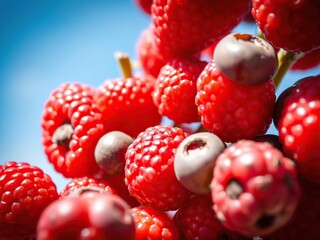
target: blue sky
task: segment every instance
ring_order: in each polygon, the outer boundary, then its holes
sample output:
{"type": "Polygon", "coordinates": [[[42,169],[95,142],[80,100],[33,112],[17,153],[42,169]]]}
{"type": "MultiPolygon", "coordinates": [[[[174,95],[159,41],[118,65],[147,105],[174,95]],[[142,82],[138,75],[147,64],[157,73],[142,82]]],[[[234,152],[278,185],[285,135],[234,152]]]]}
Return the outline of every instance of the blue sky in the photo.
{"type": "MultiPolygon", "coordinates": [[[[62,189],[67,180],[55,172],[44,156],[41,141],[40,121],[44,103],[53,89],[57,88],[62,82],[81,82],[96,86],[100,85],[104,80],[118,77],[120,75],[118,65],[113,56],[115,51],[124,51],[135,59],[135,46],[140,33],[150,25],[150,19],[135,5],[134,0],[109,1],[103,0],[0,0],[0,107],[1,111],[0,126],[0,140],[1,164],[8,161],[25,161],[43,168],[50,175],[57,184],[58,188],[62,189]]],[[[289,84],[308,74],[320,73],[318,68],[310,72],[289,73],[278,91],[282,90],[289,84]]],[[[253,32],[247,25],[242,25],[239,30],[247,32],[253,32]]]]}

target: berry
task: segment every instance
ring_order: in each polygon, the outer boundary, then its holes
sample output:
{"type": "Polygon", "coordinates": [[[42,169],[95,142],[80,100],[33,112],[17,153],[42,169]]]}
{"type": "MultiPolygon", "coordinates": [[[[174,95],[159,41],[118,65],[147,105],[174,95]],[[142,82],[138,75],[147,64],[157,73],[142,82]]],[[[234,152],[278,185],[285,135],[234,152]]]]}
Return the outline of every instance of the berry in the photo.
{"type": "Polygon", "coordinates": [[[167,117],[177,123],[184,123],[199,122],[200,120],[195,103],[195,98],[197,91],[196,82],[199,75],[206,65],[207,63],[203,61],[193,59],[188,60],[184,59],[175,59],[163,66],[158,76],[153,94],[153,100],[157,107],[160,114],[167,117]]]}
{"type": "Polygon", "coordinates": [[[216,46],[214,52],[214,57],[216,66],[222,74],[231,79],[243,84],[247,84],[251,85],[260,84],[270,80],[274,75],[278,69],[278,60],[277,55],[273,47],[265,40],[259,37],[244,33],[232,33],[221,39],[216,46]]]}
{"type": "Polygon", "coordinates": [[[176,212],[173,219],[176,225],[180,230],[183,239],[187,240],[192,239],[203,240],[207,239],[224,240],[241,240],[250,239],[233,232],[232,232],[227,229],[219,222],[213,209],[213,205],[210,194],[203,194],[199,195],[195,195],[190,198],[189,201],[182,205],[176,212]]]}
{"type": "Polygon", "coordinates": [[[284,49],[289,51],[300,52],[307,52],[320,47],[319,19],[320,13],[320,2],[317,0],[291,1],[275,0],[254,0],[252,3],[252,14],[258,26],[268,41],[270,41],[275,47],[284,49]]]}
{"type": "Polygon", "coordinates": [[[274,134],[263,134],[265,135],[261,135],[254,138],[251,140],[258,142],[266,142],[270,144],[274,147],[278,149],[279,151],[283,152],[283,148],[281,142],[280,144],[279,136],[278,136],[274,134]]]}
{"type": "Polygon", "coordinates": [[[316,67],[320,66],[320,48],[318,49],[317,49],[305,54],[301,57],[291,66],[290,70],[295,71],[305,71],[310,69],[316,67]]]}
{"type": "Polygon", "coordinates": [[[145,13],[149,15],[151,14],[151,10],[152,0],[135,0],[136,5],[145,13]]]}
{"type": "Polygon", "coordinates": [[[5,239],[16,240],[32,238],[36,235],[36,226],[41,213],[49,204],[57,199],[58,195],[55,183],[52,180],[49,175],[45,174],[42,169],[24,162],[16,162],[12,161],[0,166],[0,235],[0,239],[5,239]]]}
{"type": "Polygon", "coordinates": [[[158,110],[154,103],[151,95],[154,89],[154,85],[155,79],[149,75],[144,75],[139,78],[135,77],[120,78],[111,80],[107,80],[101,85],[97,89],[95,96],[95,100],[103,115],[104,122],[106,125],[108,131],[120,131],[125,133],[134,138],[148,127],[155,125],[160,124],[162,118],[158,111],[158,110]]]}
{"type": "Polygon", "coordinates": [[[259,85],[243,85],[227,78],[217,68],[213,59],[207,65],[200,75],[197,82],[197,93],[195,101],[198,108],[198,112],[201,118],[202,125],[211,132],[215,134],[225,142],[235,142],[241,139],[251,139],[266,132],[272,120],[272,114],[276,96],[274,84],[271,80],[259,85]]]}
{"type": "Polygon", "coordinates": [[[89,191],[77,196],[60,199],[52,203],[42,212],[37,228],[37,240],[49,240],[72,239],[83,239],[112,240],[117,239],[121,240],[134,239],[135,231],[134,222],[128,205],[120,198],[115,195],[104,193],[100,193],[89,191]]]}
{"type": "Polygon", "coordinates": [[[320,184],[320,164],[319,160],[320,156],[319,151],[315,150],[320,148],[320,142],[317,134],[320,130],[320,75],[307,77],[299,81],[299,83],[294,86],[289,95],[285,98],[283,107],[281,111],[281,116],[278,125],[280,142],[283,144],[284,152],[290,157],[294,159],[297,163],[301,174],[311,181],[320,184]]]}
{"type": "Polygon", "coordinates": [[[175,225],[173,221],[166,212],[161,211],[154,209],[150,207],[143,206],[139,206],[131,209],[131,213],[133,217],[135,223],[136,229],[136,234],[135,239],[138,240],[152,239],[153,240],[175,240],[173,239],[179,240],[180,233],[178,229],[175,225]]]}
{"type": "Polygon", "coordinates": [[[120,174],[124,173],[125,159],[125,154],[128,147],[133,141],[133,138],[126,134],[122,132],[118,131],[111,131],[102,136],[99,140],[96,146],[94,154],[95,154],[95,159],[100,168],[104,170],[107,174],[111,175],[116,174],[120,174]]]}
{"type": "Polygon", "coordinates": [[[108,181],[100,179],[91,178],[87,177],[83,177],[81,178],[75,178],[68,182],[66,186],[64,188],[60,193],[60,198],[65,198],[78,191],[79,190],[87,189],[90,190],[90,189],[99,191],[100,192],[105,192],[113,194],[117,194],[117,190],[113,188],[108,181]]]}
{"type": "Polygon", "coordinates": [[[209,187],[212,177],[213,169],[216,159],[221,152],[225,149],[225,144],[215,135],[211,133],[205,132],[201,132],[199,133],[195,133],[187,137],[182,141],[177,150],[175,155],[174,164],[174,168],[177,179],[181,182],[184,187],[195,193],[202,193],[200,194],[210,193],[210,187],[209,187]]]}
{"type": "Polygon", "coordinates": [[[154,0],[151,9],[151,14],[154,32],[156,36],[156,41],[159,51],[164,58],[168,60],[172,58],[187,56],[194,56],[199,53],[215,41],[231,31],[237,25],[238,25],[249,9],[249,0],[241,0],[235,1],[231,0],[221,1],[199,0],[201,1],[186,0],[182,1],[178,0],[169,1],[159,0],[154,0]]]}
{"type": "Polygon", "coordinates": [[[126,154],[125,177],[125,181],[128,187],[129,192],[143,205],[152,207],[161,210],[175,210],[190,197],[191,193],[185,188],[181,184],[177,179],[174,172],[174,156],[179,145],[188,135],[181,129],[176,127],[156,125],[158,126],[151,127],[140,133],[134,141],[129,147],[126,154]]]}
{"type": "Polygon", "coordinates": [[[268,234],[285,225],[291,218],[297,206],[300,195],[299,185],[296,176],[297,172],[293,161],[283,155],[278,149],[274,148],[271,144],[263,142],[256,142],[249,140],[241,140],[228,147],[217,159],[214,171],[211,185],[212,191],[212,199],[217,216],[224,226],[232,230],[247,236],[263,236],[268,234]]]}
{"type": "Polygon", "coordinates": [[[161,69],[166,63],[165,59],[163,57],[159,52],[158,47],[155,42],[155,36],[152,27],[154,26],[150,26],[150,27],[141,32],[138,41],[136,45],[136,49],[137,57],[141,65],[142,69],[147,74],[149,74],[157,78],[158,75],[161,69]]]}
{"type": "Polygon", "coordinates": [[[45,104],[41,122],[43,143],[44,149],[50,163],[52,163],[57,171],[66,177],[74,177],[93,176],[99,172],[100,170],[94,159],[94,149],[99,139],[105,132],[105,127],[102,118],[102,114],[97,108],[93,99],[94,91],[90,86],[78,83],[65,83],[53,91],[45,104]]]}

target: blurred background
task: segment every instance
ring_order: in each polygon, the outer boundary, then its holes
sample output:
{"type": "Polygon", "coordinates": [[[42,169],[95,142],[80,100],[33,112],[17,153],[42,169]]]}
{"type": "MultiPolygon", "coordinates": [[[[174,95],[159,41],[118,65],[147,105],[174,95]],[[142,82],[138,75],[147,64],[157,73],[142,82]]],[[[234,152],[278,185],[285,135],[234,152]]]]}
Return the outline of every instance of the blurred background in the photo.
{"type": "MultiPolygon", "coordinates": [[[[65,82],[81,82],[97,87],[105,80],[115,78],[120,76],[118,64],[114,58],[114,52],[119,51],[127,52],[134,60],[136,56],[135,47],[140,34],[150,23],[150,17],[140,10],[134,0],[109,1],[105,0],[0,0],[0,140],[0,164],[10,161],[24,161],[40,167],[53,178],[59,190],[62,190],[69,180],[56,173],[45,157],[41,143],[41,135],[40,122],[44,104],[51,92],[61,84],[65,82]]],[[[290,84],[303,77],[320,73],[320,67],[308,71],[298,72],[289,72],[278,90],[278,94],[290,84]]],[[[255,26],[243,23],[234,30],[250,33],[255,33],[255,26]]],[[[269,132],[276,133],[275,127],[271,126],[269,132]]]]}

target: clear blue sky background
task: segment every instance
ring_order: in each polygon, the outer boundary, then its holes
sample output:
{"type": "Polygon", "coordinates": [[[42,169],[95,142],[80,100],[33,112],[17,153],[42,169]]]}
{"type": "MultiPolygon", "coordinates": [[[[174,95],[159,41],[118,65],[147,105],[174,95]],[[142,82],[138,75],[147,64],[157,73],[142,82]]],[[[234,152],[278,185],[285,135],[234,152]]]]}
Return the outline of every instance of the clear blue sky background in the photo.
{"type": "MultiPolygon", "coordinates": [[[[59,189],[63,188],[67,180],[55,172],[44,156],[41,140],[40,122],[44,104],[53,89],[57,88],[62,83],[75,81],[97,86],[107,79],[119,77],[119,69],[113,55],[115,51],[123,51],[128,53],[132,58],[136,58],[135,51],[136,42],[141,32],[150,25],[150,19],[135,4],[134,0],[109,1],[105,0],[0,0],[0,108],[1,112],[0,123],[0,164],[10,161],[25,161],[40,167],[53,178],[59,189]]],[[[319,74],[320,70],[317,68],[307,72],[289,73],[280,87],[278,93],[291,83],[302,77],[309,75],[319,74]]],[[[255,33],[255,28],[248,28],[248,25],[241,25],[236,31],[255,33]]],[[[273,126],[269,131],[275,133],[273,126]]]]}

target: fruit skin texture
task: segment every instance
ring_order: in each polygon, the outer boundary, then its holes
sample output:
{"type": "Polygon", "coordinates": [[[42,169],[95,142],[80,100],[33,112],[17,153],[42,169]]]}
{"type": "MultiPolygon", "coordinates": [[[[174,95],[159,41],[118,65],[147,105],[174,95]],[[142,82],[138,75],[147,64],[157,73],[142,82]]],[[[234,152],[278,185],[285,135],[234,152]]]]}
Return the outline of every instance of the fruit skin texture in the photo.
{"type": "Polygon", "coordinates": [[[58,199],[58,195],[56,187],[50,176],[44,173],[39,167],[31,165],[25,162],[16,162],[12,161],[6,163],[0,167],[0,237],[2,240],[7,239],[14,240],[27,239],[35,236],[37,224],[41,213],[50,203],[58,199]]]}
{"type": "Polygon", "coordinates": [[[281,111],[281,115],[278,124],[280,142],[282,143],[285,153],[296,161],[302,175],[314,183],[320,184],[320,154],[318,150],[320,147],[319,135],[320,127],[320,75],[303,78],[295,87],[294,87],[284,101],[283,107],[281,111]]]}
{"type": "Polygon", "coordinates": [[[104,122],[107,127],[107,131],[121,131],[129,135],[134,138],[148,127],[160,124],[162,117],[158,112],[157,108],[153,102],[151,95],[154,89],[155,78],[150,75],[145,75],[138,78],[133,77],[131,78],[120,78],[106,81],[98,87],[95,96],[95,100],[103,115],[104,122]]]}
{"type": "Polygon", "coordinates": [[[198,112],[201,117],[201,121],[204,127],[219,137],[225,142],[235,142],[241,139],[251,139],[266,132],[272,120],[272,115],[276,97],[275,94],[275,89],[272,79],[260,85],[248,86],[242,85],[223,76],[215,65],[215,61],[213,60],[207,64],[207,65],[200,75],[197,82],[197,93],[195,101],[198,108],[198,112]]]}
{"type": "Polygon", "coordinates": [[[189,0],[154,0],[151,9],[152,22],[154,26],[154,32],[156,36],[156,40],[160,53],[167,59],[182,56],[193,56],[210,45],[215,41],[231,31],[242,19],[249,10],[249,0],[241,0],[235,1],[231,0],[221,1],[201,0],[197,1],[189,0]]]}
{"type": "Polygon", "coordinates": [[[179,229],[175,225],[173,221],[166,212],[160,211],[150,207],[143,206],[139,206],[131,209],[131,213],[133,217],[135,223],[136,229],[136,233],[135,240],[144,240],[148,239],[157,240],[179,240],[180,234],[179,229]]]}
{"type": "Polygon", "coordinates": [[[190,197],[191,193],[185,188],[181,184],[177,179],[174,172],[174,156],[177,148],[183,139],[187,137],[187,134],[180,128],[169,126],[158,126],[151,127],[140,133],[134,141],[129,147],[126,154],[125,179],[129,192],[143,205],[155,208],[159,210],[175,210],[190,197]]]}
{"type": "Polygon", "coordinates": [[[298,204],[300,196],[300,190],[297,178],[297,172],[293,161],[286,157],[277,149],[268,143],[261,142],[257,142],[250,140],[241,140],[227,148],[218,158],[214,170],[211,186],[212,192],[212,199],[217,216],[225,227],[247,236],[265,236],[285,225],[291,218],[298,204]]]}
{"type": "Polygon", "coordinates": [[[54,90],[50,95],[45,104],[41,122],[43,143],[44,149],[50,163],[54,165],[56,171],[60,173],[65,177],[71,177],[69,178],[88,176],[95,176],[100,170],[94,159],[94,149],[96,144],[99,139],[106,131],[102,120],[102,116],[93,99],[94,89],[88,85],[77,83],[64,83],[54,90]],[[66,143],[60,144],[54,142],[54,134],[64,123],[71,124],[73,131],[70,139],[66,139],[66,143]]]}
{"type": "Polygon", "coordinates": [[[252,14],[258,26],[268,41],[270,41],[275,47],[296,52],[307,52],[320,47],[319,17],[320,13],[320,2],[316,0],[292,1],[274,0],[252,0],[252,14]]]}
{"type": "Polygon", "coordinates": [[[200,120],[195,103],[195,98],[197,91],[196,82],[198,77],[206,65],[206,62],[195,59],[174,59],[163,66],[158,76],[153,94],[153,99],[158,108],[160,114],[167,117],[177,123],[184,123],[199,122],[200,120]]]}
{"type": "Polygon", "coordinates": [[[222,239],[233,240],[248,240],[253,238],[248,238],[234,232],[232,232],[227,229],[219,222],[213,209],[213,205],[210,194],[198,194],[192,196],[187,202],[178,209],[173,218],[176,225],[181,231],[182,239],[189,240],[195,239],[200,240],[211,239],[224,240],[222,239]]]}

